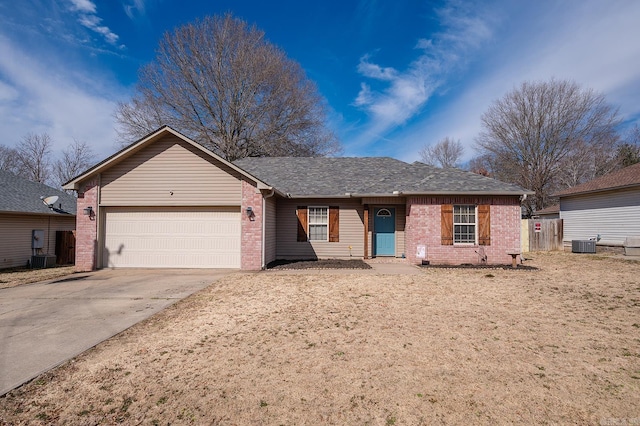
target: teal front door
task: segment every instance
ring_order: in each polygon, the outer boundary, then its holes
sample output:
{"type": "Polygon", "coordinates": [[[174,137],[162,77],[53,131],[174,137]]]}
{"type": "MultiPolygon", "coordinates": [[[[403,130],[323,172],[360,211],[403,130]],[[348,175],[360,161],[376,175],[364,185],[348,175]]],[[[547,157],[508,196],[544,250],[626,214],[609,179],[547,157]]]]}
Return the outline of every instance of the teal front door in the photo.
{"type": "Polygon", "coordinates": [[[375,208],[374,211],[375,216],[374,221],[374,254],[377,256],[395,256],[395,208],[375,208]]]}

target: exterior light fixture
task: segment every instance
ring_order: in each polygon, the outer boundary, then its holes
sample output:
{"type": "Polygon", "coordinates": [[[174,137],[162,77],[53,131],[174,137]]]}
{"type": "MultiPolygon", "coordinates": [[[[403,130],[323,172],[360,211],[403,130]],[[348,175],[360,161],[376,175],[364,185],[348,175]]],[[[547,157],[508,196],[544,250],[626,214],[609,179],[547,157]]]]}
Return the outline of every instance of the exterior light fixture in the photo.
{"type": "Polygon", "coordinates": [[[85,216],[89,216],[91,217],[93,213],[93,210],[91,206],[89,206],[83,209],[83,213],[85,216]]]}
{"type": "Polygon", "coordinates": [[[253,215],[253,208],[250,206],[249,205],[246,209],[246,213],[248,217],[252,217],[253,215]]]}

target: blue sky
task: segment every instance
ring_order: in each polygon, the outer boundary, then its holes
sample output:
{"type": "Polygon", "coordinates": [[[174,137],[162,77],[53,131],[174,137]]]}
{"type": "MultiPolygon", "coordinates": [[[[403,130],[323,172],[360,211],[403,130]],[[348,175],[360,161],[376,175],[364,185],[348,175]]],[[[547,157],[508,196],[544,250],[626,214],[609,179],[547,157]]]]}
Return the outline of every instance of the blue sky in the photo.
{"type": "Polygon", "coordinates": [[[603,93],[611,104],[618,107],[626,126],[640,123],[640,0],[491,0],[483,1],[325,0],[321,2],[216,0],[203,1],[149,0],[0,0],[0,126],[4,145],[13,145],[29,132],[49,132],[60,151],[75,138],[89,143],[100,159],[116,151],[113,112],[118,101],[127,101],[133,93],[138,67],[151,61],[161,34],[199,17],[230,12],[264,30],[268,39],[301,64],[326,99],[329,107],[329,124],[344,145],[344,155],[390,156],[407,161],[417,161],[419,148],[448,136],[460,140],[465,147],[465,161],[474,155],[473,142],[480,129],[480,117],[490,103],[525,80],[572,79],[583,86],[603,93]]]}

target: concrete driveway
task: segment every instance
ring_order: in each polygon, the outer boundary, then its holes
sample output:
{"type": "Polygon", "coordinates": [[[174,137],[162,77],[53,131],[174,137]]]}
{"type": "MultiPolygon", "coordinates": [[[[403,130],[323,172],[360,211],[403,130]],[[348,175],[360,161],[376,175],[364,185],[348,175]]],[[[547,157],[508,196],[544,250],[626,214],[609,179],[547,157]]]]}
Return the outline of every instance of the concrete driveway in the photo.
{"type": "Polygon", "coordinates": [[[121,269],[77,274],[49,281],[0,290],[0,396],[39,375],[137,323],[181,299],[205,287],[235,270],[163,270],[121,269]]]}

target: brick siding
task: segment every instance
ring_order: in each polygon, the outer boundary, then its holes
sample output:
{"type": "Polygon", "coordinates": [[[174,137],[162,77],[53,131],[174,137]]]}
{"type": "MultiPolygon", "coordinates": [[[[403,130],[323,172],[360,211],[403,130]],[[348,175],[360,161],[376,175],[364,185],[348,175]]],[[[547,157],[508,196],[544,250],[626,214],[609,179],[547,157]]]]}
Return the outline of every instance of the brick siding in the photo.
{"type": "Polygon", "coordinates": [[[262,233],[263,213],[262,209],[263,205],[263,196],[255,186],[243,179],[242,184],[241,228],[241,268],[244,270],[260,270],[262,267],[262,233]],[[247,207],[252,207],[253,214],[250,218],[246,213],[247,207]]]}
{"type": "Polygon", "coordinates": [[[83,183],[78,193],[76,223],[76,241],[75,268],[77,272],[82,272],[91,271],[96,269],[97,241],[97,198],[98,191],[97,178],[83,183]],[[88,216],[84,215],[84,209],[90,205],[93,210],[92,216],[88,216]]]}
{"type": "Polygon", "coordinates": [[[520,205],[518,197],[411,197],[407,199],[406,215],[406,243],[407,257],[410,263],[420,263],[422,259],[417,258],[417,245],[426,245],[426,259],[433,264],[480,264],[479,252],[483,250],[487,258],[487,264],[510,264],[512,259],[507,253],[515,250],[519,252],[520,244],[520,205]],[[491,217],[491,244],[487,246],[477,246],[441,245],[441,204],[489,204],[491,217]]]}

